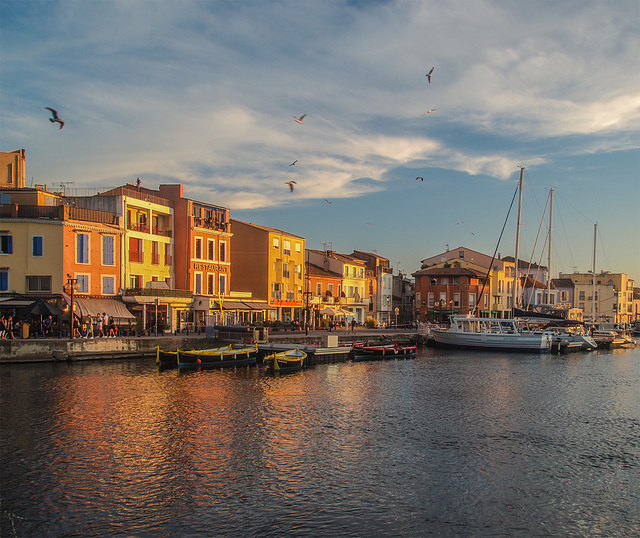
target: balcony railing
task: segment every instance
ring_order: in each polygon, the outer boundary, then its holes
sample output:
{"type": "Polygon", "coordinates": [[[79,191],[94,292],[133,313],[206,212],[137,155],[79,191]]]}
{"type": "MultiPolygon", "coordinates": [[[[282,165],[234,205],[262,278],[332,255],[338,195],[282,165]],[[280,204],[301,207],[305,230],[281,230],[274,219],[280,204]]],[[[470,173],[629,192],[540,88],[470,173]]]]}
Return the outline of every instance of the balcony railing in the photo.
{"type": "Polygon", "coordinates": [[[187,290],[168,289],[158,288],[128,288],[122,291],[124,296],[136,296],[159,297],[189,298],[193,297],[191,291],[187,290]]]}

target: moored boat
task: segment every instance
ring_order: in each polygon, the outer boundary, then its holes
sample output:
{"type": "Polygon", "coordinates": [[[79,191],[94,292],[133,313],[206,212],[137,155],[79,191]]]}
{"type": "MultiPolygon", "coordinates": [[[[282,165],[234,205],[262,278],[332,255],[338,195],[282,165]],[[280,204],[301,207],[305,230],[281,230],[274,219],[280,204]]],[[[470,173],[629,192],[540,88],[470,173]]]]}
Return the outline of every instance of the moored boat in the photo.
{"type": "Polygon", "coordinates": [[[179,368],[220,368],[253,365],[256,364],[258,348],[257,344],[249,345],[242,345],[232,344],[223,347],[199,350],[185,351],[177,350],[177,364],[179,368]]]}
{"type": "Polygon", "coordinates": [[[473,317],[465,315],[454,315],[450,318],[451,324],[449,328],[442,328],[432,329],[435,344],[440,347],[451,347],[489,351],[530,352],[546,353],[550,351],[552,342],[552,334],[545,331],[537,332],[520,332],[516,319],[510,319],[473,317]]]}
{"type": "Polygon", "coordinates": [[[306,367],[307,363],[307,353],[296,347],[296,349],[273,353],[264,357],[264,362],[269,370],[275,373],[280,373],[292,371],[298,371],[306,367]]]}
{"type": "Polygon", "coordinates": [[[178,364],[178,351],[169,351],[161,350],[158,345],[157,349],[156,364],[158,368],[162,369],[166,369],[177,368],[178,364]]]}
{"type": "Polygon", "coordinates": [[[368,340],[363,343],[358,343],[353,345],[353,349],[354,357],[356,360],[364,358],[396,358],[412,356],[417,354],[417,344],[404,346],[399,345],[397,341],[393,344],[374,345],[370,345],[368,340]]]}

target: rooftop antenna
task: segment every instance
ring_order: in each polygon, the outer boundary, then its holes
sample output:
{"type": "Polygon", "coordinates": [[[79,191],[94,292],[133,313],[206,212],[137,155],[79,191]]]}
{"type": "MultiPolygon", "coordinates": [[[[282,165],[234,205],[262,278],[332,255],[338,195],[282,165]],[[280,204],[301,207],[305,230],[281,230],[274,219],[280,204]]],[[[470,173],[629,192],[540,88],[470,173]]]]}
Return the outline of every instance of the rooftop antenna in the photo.
{"type": "Polygon", "coordinates": [[[332,242],[325,242],[323,243],[322,243],[324,251],[326,252],[328,251],[332,251],[332,242]]]}
{"type": "Polygon", "coordinates": [[[73,185],[74,185],[74,181],[68,181],[64,182],[54,183],[53,186],[59,186],[62,190],[63,192],[63,196],[66,196],[67,191],[66,190],[68,186],[73,185]]]}

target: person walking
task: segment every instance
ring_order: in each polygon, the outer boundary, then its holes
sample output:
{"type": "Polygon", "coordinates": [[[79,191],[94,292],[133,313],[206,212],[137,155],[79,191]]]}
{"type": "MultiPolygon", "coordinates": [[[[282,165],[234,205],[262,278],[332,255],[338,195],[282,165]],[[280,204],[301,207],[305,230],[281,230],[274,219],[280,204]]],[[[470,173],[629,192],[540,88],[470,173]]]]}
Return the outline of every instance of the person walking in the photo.
{"type": "Polygon", "coordinates": [[[96,319],[96,337],[104,337],[103,326],[103,319],[99,312],[96,319]]]}
{"type": "Polygon", "coordinates": [[[94,338],[93,320],[91,315],[88,315],[87,324],[87,338],[94,338]]]}

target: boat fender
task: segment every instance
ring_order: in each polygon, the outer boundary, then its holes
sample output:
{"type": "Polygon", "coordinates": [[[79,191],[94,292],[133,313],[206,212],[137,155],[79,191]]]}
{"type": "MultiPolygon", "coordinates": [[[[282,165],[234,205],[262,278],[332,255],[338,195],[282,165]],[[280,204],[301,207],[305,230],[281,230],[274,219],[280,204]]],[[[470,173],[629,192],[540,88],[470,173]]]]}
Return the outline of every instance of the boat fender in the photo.
{"type": "Polygon", "coordinates": [[[196,361],[197,364],[201,364],[201,359],[199,358],[197,358],[196,361]]]}

